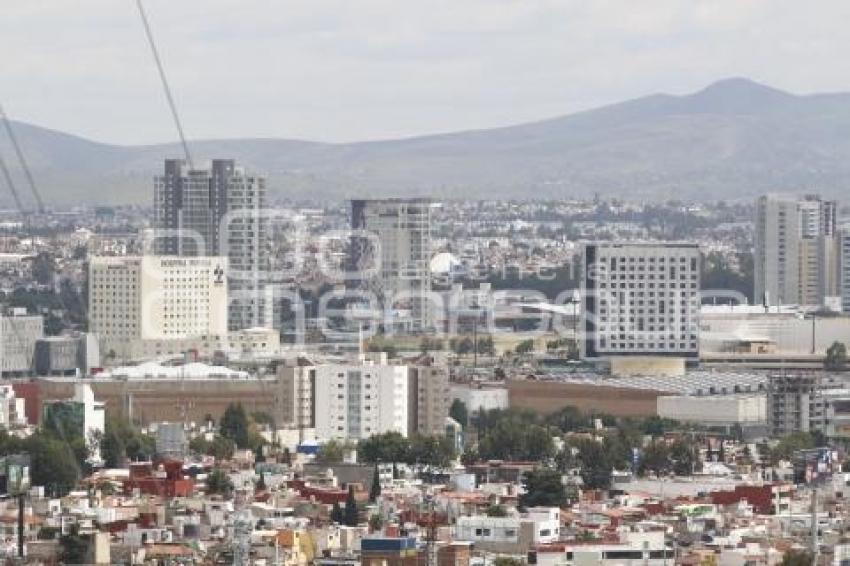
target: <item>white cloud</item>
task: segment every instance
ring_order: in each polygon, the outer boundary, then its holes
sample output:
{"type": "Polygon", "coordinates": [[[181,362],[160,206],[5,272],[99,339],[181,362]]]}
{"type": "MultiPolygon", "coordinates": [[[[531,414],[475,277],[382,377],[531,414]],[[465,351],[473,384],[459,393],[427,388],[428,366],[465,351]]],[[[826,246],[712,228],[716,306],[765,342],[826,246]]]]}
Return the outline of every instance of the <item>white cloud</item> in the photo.
{"type": "MultiPolygon", "coordinates": [[[[726,76],[746,76],[797,92],[849,90],[850,71],[843,63],[850,51],[850,36],[843,28],[850,15],[850,2],[829,0],[807,5],[796,0],[513,0],[193,0],[146,0],[146,5],[187,130],[191,137],[274,136],[334,140],[368,139],[508,124],[560,114],[658,91],[684,93],[726,76]]],[[[107,141],[130,143],[163,141],[175,136],[133,0],[42,0],[6,3],[0,25],[0,49],[4,54],[3,103],[13,117],[107,141]]]]}

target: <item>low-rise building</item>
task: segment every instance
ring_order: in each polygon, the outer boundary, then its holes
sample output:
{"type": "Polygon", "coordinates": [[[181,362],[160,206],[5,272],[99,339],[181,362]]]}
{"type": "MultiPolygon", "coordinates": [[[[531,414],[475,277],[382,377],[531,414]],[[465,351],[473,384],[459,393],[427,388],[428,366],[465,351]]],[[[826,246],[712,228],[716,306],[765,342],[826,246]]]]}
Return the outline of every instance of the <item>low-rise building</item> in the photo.
{"type": "Polygon", "coordinates": [[[39,316],[31,316],[26,314],[26,309],[20,308],[14,308],[9,310],[4,314],[0,314],[0,376],[4,378],[27,376],[32,374],[34,362],[36,342],[44,336],[43,325],[43,318],[39,316]]]}
{"type": "Polygon", "coordinates": [[[477,549],[492,552],[511,554],[525,554],[535,545],[553,543],[560,539],[560,510],[556,508],[531,508],[525,513],[508,517],[491,517],[484,515],[458,517],[453,534],[456,540],[472,542],[477,549]]]}

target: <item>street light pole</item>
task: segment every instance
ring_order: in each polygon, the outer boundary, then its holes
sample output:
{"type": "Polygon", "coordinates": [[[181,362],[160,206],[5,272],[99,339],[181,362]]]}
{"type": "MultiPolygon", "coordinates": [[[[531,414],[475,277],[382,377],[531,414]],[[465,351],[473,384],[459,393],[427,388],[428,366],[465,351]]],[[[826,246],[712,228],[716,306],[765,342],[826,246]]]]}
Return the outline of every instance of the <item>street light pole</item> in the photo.
{"type": "Polygon", "coordinates": [[[811,353],[812,355],[816,354],[816,314],[812,312],[811,317],[812,322],[811,337],[811,353]]]}

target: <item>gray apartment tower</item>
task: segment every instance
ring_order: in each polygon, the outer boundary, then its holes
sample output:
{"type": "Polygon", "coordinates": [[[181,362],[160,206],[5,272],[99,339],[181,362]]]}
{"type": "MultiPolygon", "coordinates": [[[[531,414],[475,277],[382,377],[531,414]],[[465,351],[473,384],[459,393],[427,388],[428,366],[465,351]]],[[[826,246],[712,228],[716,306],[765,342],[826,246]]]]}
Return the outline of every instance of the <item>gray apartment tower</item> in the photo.
{"type": "Polygon", "coordinates": [[[265,178],[248,174],[231,159],[214,159],[209,167],[191,169],[182,159],[169,159],[165,161],[164,173],[154,179],[154,238],[153,252],[159,255],[198,256],[227,256],[229,268],[228,279],[230,299],[228,322],[231,331],[252,327],[268,327],[273,325],[273,308],[266,289],[269,271],[267,247],[268,243],[267,198],[265,178]]]}
{"type": "Polygon", "coordinates": [[[767,195],[759,198],[756,207],[756,223],[754,261],[754,298],[756,302],[772,305],[793,304],[820,306],[826,304],[829,298],[839,296],[839,261],[840,249],[836,227],[837,205],[836,201],[825,201],[814,195],[800,197],[777,195],[767,195]]]}
{"type": "Polygon", "coordinates": [[[430,270],[431,248],[431,216],[432,202],[428,199],[413,198],[409,199],[353,200],[351,204],[351,226],[356,232],[352,246],[352,265],[358,268],[373,267],[377,269],[376,275],[369,283],[372,288],[388,306],[408,308],[410,312],[410,323],[408,330],[414,333],[429,329],[433,324],[429,299],[431,288],[430,270]],[[374,235],[374,239],[367,237],[366,233],[374,235]]]}
{"type": "Polygon", "coordinates": [[[698,245],[689,243],[624,243],[605,242],[584,245],[584,274],[581,287],[583,310],[583,336],[580,342],[583,357],[607,359],[630,356],[673,357],[694,361],[699,356],[699,331],[701,258],[698,245]]]}
{"type": "Polygon", "coordinates": [[[841,300],[842,312],[850,313],[850,226],[844,226],[840,231],[838,236],[839,246],[839,279],[841,300]]]}

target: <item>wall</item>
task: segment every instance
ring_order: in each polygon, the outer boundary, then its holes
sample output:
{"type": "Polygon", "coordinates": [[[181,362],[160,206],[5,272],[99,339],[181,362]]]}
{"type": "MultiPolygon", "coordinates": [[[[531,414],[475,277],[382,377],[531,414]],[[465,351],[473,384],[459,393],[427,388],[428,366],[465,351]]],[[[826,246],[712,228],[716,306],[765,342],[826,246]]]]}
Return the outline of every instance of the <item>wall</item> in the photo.
{"type": "Polygon", "coordinates": [[[657,391],[608,386],[591,386],[586,384],[566,383],[527,380],[512,380],[507,382],[510,408],[529,409],[542,414],[553,413],[567,406],[574,406],[586,413],[605,413],[620,417],[648,417],[657,415],[657,398],[665,393],[657,391]]]}

